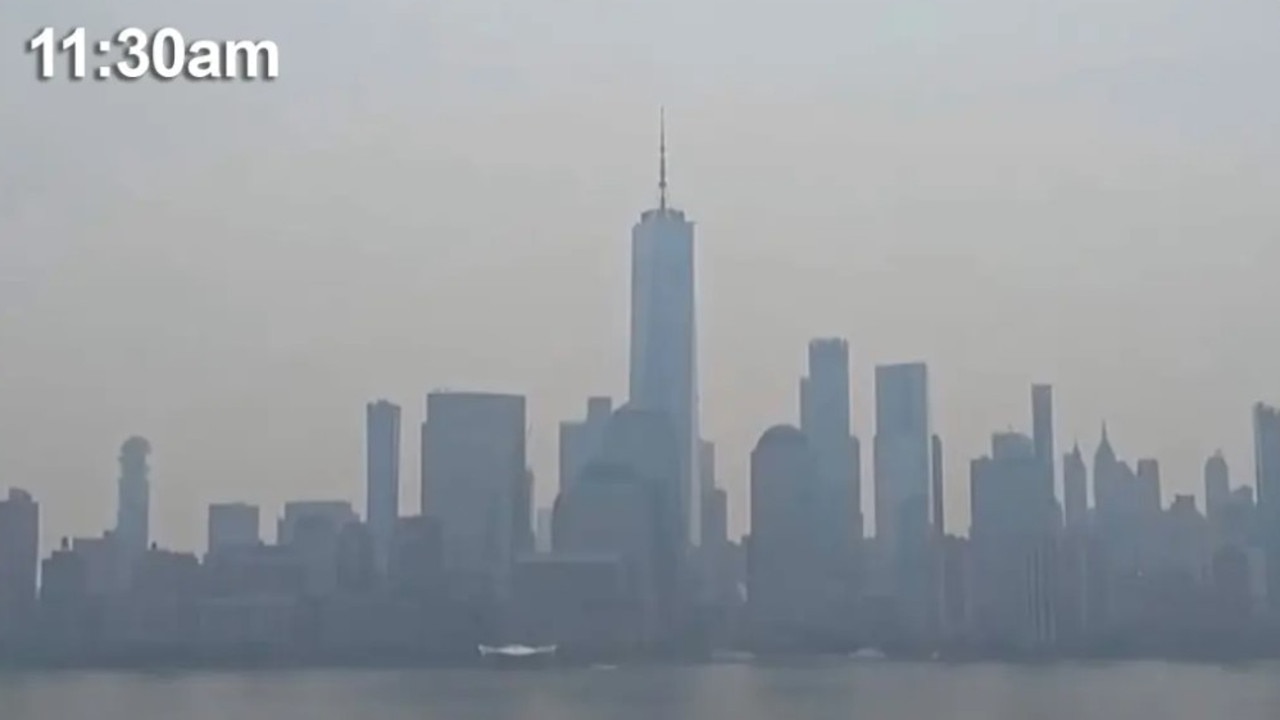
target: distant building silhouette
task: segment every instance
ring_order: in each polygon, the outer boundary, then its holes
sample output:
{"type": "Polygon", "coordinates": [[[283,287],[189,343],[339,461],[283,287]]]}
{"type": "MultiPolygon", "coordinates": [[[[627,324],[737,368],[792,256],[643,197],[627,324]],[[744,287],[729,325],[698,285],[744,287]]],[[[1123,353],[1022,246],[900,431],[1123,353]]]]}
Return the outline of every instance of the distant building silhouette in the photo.
{"type": "Polygon", "coordinates": [[[464,597],[496,599],[507,596],[512,559],[521,544],[521,536],[531,523],[529,507],[521,508],[527,483],[526,430],[526,405],[524,396],[492,393],[439,391],[427,396],[427,414],[422,433],[422,515],[436,518],[441,527],[445,568],[450,586],[464,597]],[[521,512],[527,517],[519,523],[521,512]]]}
{"type": "Polygon", "coordinates": [[[659,207],[644,211],[632,230],[629,401],[634,408],[666,413],[674,429],[680,461],[679,483],[682,519],[681,545],[696,545],[700,536],[700,489],[697,479],[700,432],[699,428],[694,228],[683,212],[668,205],[664,125],[660,144],[659,207]]]}
{"type": "Polygon", "coordinates": [[[1151,458],[1144,458],[1137,461],[1136,476],[1139,483],[1140,502],[1144,512],[1149,515],[1158,514],[1163,509],[1160,468],[1158,460],[1151,458]]]}
{"type": "Polygon", "coordinates": [[[929,559],[932,533],[930,525],[930,427],[927,370],[923,362],[877,366],[875,374],[876,396],[876,429],[874,453],[876,523],[876,542],[888,589],[907,632],[919,641],[928,632],[933,620],[931,584],[932,564],[929,559]]]}
{"type": "Polygon", "coordinates": [[[1253,418],[1257,503],[1257,518],[1261,533],[1260,543],[1265,559],[1266,594],[1269,612],[1274,616],[1280,617],[1280,409],[1258,402],[1254,407],[1253,418]]]}
{"type": "Polygon", "coordinates": [[[973,597],[976,628],[981,641],[1003,649],[1030,650],[1051,646],[1055,639],[1052,604],[1053,535],[1047,510],[1053,505],[1043,478],[1043,467],[1032,438],[1012,431],[993,435],[991,454],[971,462],[972,553],[974,558],[973,597]]]}
{"type": "Polygon", "coordinates": [[[376,569],[379,575],[384,576],[388,571],[395,527],[399,515],[401,419],[401,407],[385,400],[380,400],[366,405],[366,520],[372,544],[376,569]]]}
{"type": "Polygon", "coordinates": [[[1041,466],[1042,481],[1046,486],[1047,493],[1052,503],[1056,502],[1056,476],[1055,472],[1056,462],[1054,433],[1052,385],[1044,384],[1033,384],[1031,388],[1032,406],[1032,435],[1036,457],[1041,466]]]}
{"type": "Polygon", "coordinates": [[[681,620],[679,613],[690,597],[693,584],[689,564],[689,544],[686,540],[685,489],[681,482],[681,446],[669,414],[627,404],[615,412],[608,425],[601,445],[600,460],[604,465],[624,469],[641,484],[650,510],[645,514],[653,535],[653,595],[656,606],[656,630],[660,642],[668,640],[681,620]]]}
{"type": "MultiPolygon", "coordinates": [[[[810,341],[808,348],[808,375],[801,380],[801,429],[808,441],[817,465],[819,496],[812,521],[821,537],[818,553],[811,561],[822,563],[831,578],[844,583],[842,605],[853,602],[855,562],[862,535],[860,453],[858,442],[851,431],[849,348],[845,339],[827,338],[810,341]]],[[[847,619],[850,609],[846,608],[843,614],[847,619]]]]}
{"type": "Polygon", "coordinates": [[[796,427],[779,425],[770,428],[761,436],[751,455],[751,534],[748,545],[747,598],[753,642],[762,649],[791,649],[821,640],[822,626],[818,623],[817,588],[823,569],[812,561],[820,536],[812,521],[820,497],[817,461],[805,435],[796,427]]]}
{"type": "Polygon", "coordinates": [[[1078,443],[1075,443],[1071,452],[1063,456],[1063,474],[1064,518],[1067,529],[1071,531],[1080,532],[1087,529],[1089,521],[1088,492],[1088,469],[1078,443]]]}
{"type": "Polygon", "coordinates": [[[558,492],[565,491],[585,466],[596,457],[604,430],[613,411],[613,400],[608,397],[595,396],[588,398],[585,418],[581,420],[561,421],[559,428],[559,483],[558,492]]]}
{"type": "Polygon", "coordinates": [[[286,503],[283,516],[278,523],[278,543],[291,550],[304,567],[307,594],[314,597],[322,597],[333,593],[338,588],[338,550],[342,531],[349,525],[359,523],[359,518],[349,502],[326,500],[322,501],[296,501],[286,503]]]}
{"type": "Polygon", "coordinates": [[[36,616],[37,574],[39,567],[39,507],[30,494],[21,489],[11,488],[6,499],[0,501],[0,648],[8,644],[29,640],[36,616]]]}
{"type": "Polygon", "coordinates": [[[399,518],[395,530],[389,572],[389,584],[393,591],[400,595],[418,599],[443,597],[446,593],[444,568],[443,541],[441,524],[436,518],[420,515],[399,518]]]}
{"type": "Polygon", "coordinates": [[[149,507],[150,503],[150,484],[148,458],[151,451],[150,443],[144,438],[135,436],[130,438],[122,445],[119,456],[120,472],[118,483],[117,519],[113,540],[119,553],[119,559],[123,566],[122,571],[127,576],[136,560],[150,545],[149,507]]]}
{"type": "Polygon", "coordinates": [[[210,554],[235,548],[253,547],[261,544],[260,525],[260,512],[258,506],[241,503],[215,503],[208,507],[207,549],[210,554]]]}
{"type": "Polygon", "coordinates": [[[1222,451],[1218,450],[1205,461],[1203,473],[1204,489],[1206,504],[1206,514],[1212,524],[1220,524],[1223,513],[1231,502],[1231,488],[1229,467],[1222,451]]]}

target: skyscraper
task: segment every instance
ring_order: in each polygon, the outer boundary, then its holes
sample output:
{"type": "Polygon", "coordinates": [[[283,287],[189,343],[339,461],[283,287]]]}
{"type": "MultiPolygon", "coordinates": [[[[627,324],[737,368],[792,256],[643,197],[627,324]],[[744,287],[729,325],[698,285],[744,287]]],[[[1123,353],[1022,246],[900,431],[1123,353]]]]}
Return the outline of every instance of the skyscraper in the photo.
{"type": "Polygon", "coordinates": [[[380,400],[366,405],[366,511],[368,530],[372,543],[375,566],[379,574],[385,576],[388,570],[395,528],[399,513],[399,481],[401,425],[401,407],[385,400],[380,400]]]}
{"type": "Polygon", "coordinates": [[[260,542],[260,512],[258,506],[241,503],[221,503],[210,505],[208,509],[208,537],[207,546],[209,554],[236,548],[256,547],[260,542]]]}
{"type": "Polygon", "coordinates": [[[1033,384],[1031,389],[1033,438],[1036,458],[1041,468],[1042,482],[1047,485],[1047,492],[1050,498],[1056,500],[1055,451],[1053,424],[1052,387],[1046,384],[1033,384]]]}
{"type": "Polygon", "coordinates": [[[586,416],[583,420],[561,421],[559,429],[559,492],[564,492],[588,463],[595,458],[605,428],[613,411],[613,403],[610,397],[595,396],[588,398],[586,416]]]}
{"type": "Polygon", "coordinates": [[[645,504],[631,509],[633,513],[648,515],[653,537],[652,557],[653,579],[659,626],[665,630],[672,629],[685,594],[687,546],[682,537],[682,529],[688,526],[683,513],[683,488],[679,483],[680,459],[678,455],[678,441],[673,432],[669,415],[660,411],[639,409],[628,404],[617,410],[609,422],[602,440],[600,459],[606,465],[624,469],[638,480],[644,489],[645,504]]]}
{"type": "Polygon", "coordinates": [[[939,540],[943,539],[946,535],[944,482],[943,447],[941,437],[937,434],[933,434],[931,438],[930,450],[931,460],[931,488],[930,492],[931,506],[931,523],[934,536],[939,540]]]}
{"type": "Polygon", "coordinates": [[[701,515],[699,545],[704,544],[709,541],[714,542],[718,541],[714,526],[715,522],[714,514],[717,510],[711,505],[715,504],[712,495],[717,491],[716,478],[716,450],[715,443],[705,440],[699,440],[698,472],[698,492],[700,496],[699,510],[701,515]]]}
{"type": "Polygon", "coordinates": [[[819,538],[812,519],[818,499],[817,463],[804,433],[794,427],[779,425],[771,428],[762,435],[751,455],[751,533],[748,550],[747,590],[754,643],[765,646],[786,646],[812,634],[821,609],[817,604],[821,570],[812,560],[819,538]]]}
{"type": "Polygon", "coordinates": [[[524,396],[474,392],[431,392],[427,398],[427,418],[422,427],[422,515],[436,518],[442,533],[444,567],[456,589],[465,595],[483,597],[505,597],[513,553],[517,547],[516,509],[527,479],[526,436],[526,405],[524,396]]]}
{"type": "Polygon", "coordinates": [[[700,494],[696,480],[699,432],[695,303],[695,265],[693,224],[682,211],[668,206],[667,192],[665,126],[660,141],[658,208],[645,211],[632,231],[632,253],[629,396],[632,407],[666,413],[675,431],[680,459],[680,488],[683,523],[681,545],[695,544],[700,536],[700,494]]]}
{"type": "Polygon", "coordinates": [[[1220,449],[1206,460],[1203,472],[1206,506],[1206,515],[1213,522],[1217,522],[1225,508],[1231,503],[1231,493],[1229,467],[1220,449]]]}
{"type": "Polygon", "coordinates": [[[876,430],[874,446],[876,537],[891,564],[905,540],[927,540],[929,531],[930,431],[926,366],[922,362],[878,366],[875,373],[876,395],[876,430]]]}
{"type": "Polygon", "coordinates": [[[1138,459],[1136,466],[1136,475],[1138,482],[1137,490],[1140,503],[1144,513],[1150,517],[1163,511],[1160,471],[1158,460],[1151,458],[1138,459]]]}
{"type": "Polygon", "coordinates": [[[1263,403],[1256,403],[1253,410],[1253,418],[1257,503],[1256,518],[1260,532],[1265,565],[1265,575],[1267,582],[1267,600],[1272,613],[1280,613],[1280,409],[1263,403]]]}
{"type": "Polygon", "coordinates": [[[930,520],[931,446],[926,366],[921,362],[876,367],[876,431],[874,449],[876,524],[876,543],[886,575],[884,579],[901,615],[904,629],[919,640],[924,640],[934,626],[932,583],[933,565],[931,561],[932,533],[930,520]]]}
{"type": "Polygon", "coordinates": [[[808,374],[801,382],[801,430],[807,437],[817,463],[819,489],[822,499],[818,510],[824,514],[818,521],[820,531],[827,536],[826,544],[846,557],[853,552],[855,540],[861,537],[860,476],[857,464],[857,445],[851,431],[849,350],[846,340],[829,338],[811,340],[808,349],[808,374]]]}
{"type": "Polygon", "coordinates": [[[36,607],[39,525],[39,506],[28,493],[12,487],[6,500],[0,501],[0,645],[20,637],[24,631],[32,626],[36,607]]]}
{"type": "Polygon", "coordinates": [[[1120,463],[1110,441],[1106,422],[1102,423],[1100,442],[1094,453],[1093,464],[1094,506],[1100,522],[1104,527],[1109,524],[1112,518],[1118,511],[1121,499],[1118,486],[1120,471],[1120,463]]]}
{"type": "Polygon", "coordinates": [[[120,473],[118,484],[117,520],[114,538],[121,559],[127,567],[132,564],[132,559],[142,554],[149,546],[149,512],[150,490],[148,457],[151,450],[149,442],[142,437],[134,436],[124,442],[119,455],[120,473]]]}
{"type": "Polygon", "coordinates": [[[1065,521],[1066,527],[1071,530],[1082,530],[1088,526],[1087,467],[1078,443],[1076,443],[1071,452],[1063,456],[1063,482],[1065,521]]]}
{"type": "Polygon", "coordinates": [[[973,544],[975,581],[974,613],[977,630],[982,640],[1004,647],[1026,648],[1039,646],[1053,641],[1052,599],[1049,591],[1052,559],[1050,527],[1044,521],[1052,501],[1043,482],[1043,468],[1033,439],[1018,433],[1009,432],[993,435],[990,455],[973,461],[971,465],[971,540],[973,544]]]}

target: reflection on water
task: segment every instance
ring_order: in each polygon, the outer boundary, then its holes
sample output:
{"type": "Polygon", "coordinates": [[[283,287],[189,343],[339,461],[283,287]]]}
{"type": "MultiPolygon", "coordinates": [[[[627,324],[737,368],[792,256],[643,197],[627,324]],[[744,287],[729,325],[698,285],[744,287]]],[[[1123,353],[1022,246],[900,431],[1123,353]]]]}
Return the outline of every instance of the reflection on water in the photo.
{"type": "Polygon", "coordinates": [[[1280,717],[1280,664],[1227,667],[1154,663],[1025,666],[920,664],[846,661],[775,665],[727,665],[692,667],[632,667],[534,671],[334,671],[166,674],[56,673],[16,674],[0,677],[0,716],[5,720],[169,720],[346,720],[364,718],[382,720],[769,720],[803,718],[851,718],[855,720],[1110,720],[1120,718],[1271,720],[1280,717]]]}

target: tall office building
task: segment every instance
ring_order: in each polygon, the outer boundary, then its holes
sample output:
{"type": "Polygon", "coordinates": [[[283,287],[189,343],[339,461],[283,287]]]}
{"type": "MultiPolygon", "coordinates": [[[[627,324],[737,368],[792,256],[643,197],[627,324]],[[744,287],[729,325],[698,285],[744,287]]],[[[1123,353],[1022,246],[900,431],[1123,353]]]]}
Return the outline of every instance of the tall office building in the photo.
{"type": "Polygon", "coordinates": [[[433,392],[428,395],[426,420],[422,427],[422,516],[434,517],[441,527],[444,569],[459,592],[474,597],[506,597],[512,558],[518,543],[516,523],[519,501],[527,480],[526,433],[526,404],[524,396],[474,392],[433,392]]]}
{"type": "Polygon", "coordinates": [[[124,442],[119,455],[120,473],[118,484],[117,522],[113,538],[122,561],[126,567],[131,566],[134,558],[141,556],[149,546],[149,517],[150,487],[148,458],[152,446],[142,437],[134,436],[124,442]]]}
{"type": "Polygon", "coordinates": [[[380,400],[366,405],[366,514],[368,530],[372,543],[375,567],[380,575],[385,576],[388,571],[395,529],[399,514],[399,491],[401,424],[401,407],[385,400],[380,400]]]}
{"type": "Polygon", "coordinates": [[[338,558],[343,532],[348,526],[358,524],[360,519],[348,501],[316,500],[312,501],[292,501],[285,504],[283,516],[277,521],[277,540],[279,545],[286,546],[302,566],[303,584],[307,594],[313,597],[326,597],[338,588],[338,558]]]}
{"type": "Polygon", "coordinates": [[[1056,500],[1055,453],[1053,422],[1052,387],[1046,384],[1033,384],[1031,389],[1033,440],[1036,458],[1041,468],[1042,482],[1046,484],[1049,497],[1056,500]]]}
{"type": "Polygon", "coordinates": [[[1110,441],[1106,422],[1102,424],[1100,442],[1094,453],[1092,474],[1094,490],[1093,494],[1095,510],[1100,524],[1105,530],[1117,512],[1121,503],[1120,490],[1118,484],[1121,474],[1122,466],[1110,441]]]}
{"type": "Polygon", "coordinates": [[[762,435],[751,455],[751,534],[748,547],[747,593],[754,642],[761,646],[783,647],[801,641],[823,627],[816,624],[821,607],[817,604],[822,570],[812,560],[820,537],[811,519],[819,500],[818,475],[816,458],[804,434],[795,427],[779,425],[771,428],[762,435]]]}
{"type": "Polygon", "coordinates": [[[716,448],[714,442],[702,439],[699,442],[698,470],[699,489],[704,497],[716,487],[716,448]]]}
{"type": "Polygon", "coordinates": [[[1230,475],[1228,465],[1220,449],[1206,460],[1203,472],[1206,506],[1206,515],[1215,524],[1231,501],[1230,475]]]}
{"type": "Polygon", "coordinates": [[[716,450],[715,443],[705,440],[699,440],[698,472],[698,491],[701,496],[699,506],[701,515],[699,544],[705,544],[709,542],[719,542],[714,526],[715,520],[713,516],[718,511],[712,506],[714,502],[713,495],[717,491],[716,476],[716,450]]]}
{"type": "Polygon", "coordinates": [[[1136,475],[1138,483],[1137,490],[1142,511],[1149,517],[1159,514],[1163,510],[1160,471],[1158,460],[1150,458],[1138,459],[1136,466],[1136,475]]]}
{"type": "Polygon", "coordinates": [[[517,556],[536,552],[535,513],[535,496],[536,478],[532,468],[527,467],[513,497],[512,516],[512,551],[517,556]]]}
{"type": "Polygon", "coordinates": [[[680,488],[683,522],[681,545],[696,544],[700,534],[700,491],[696,480],[699,433],[696,330],[694,228],[683,212],[668,205],[664,126],[660,142],[659,193],[658,207],[644,212],[632,231],[629,402],[636,408],[664,412],[675,430],[680,460],[680,488]]]}
{"type": "Polygon", "coordinates": [[[1063,485],[1065,526],[1071,530],[1084,530],[1088,524],[1087,475],[1087,467],[1078,443],[1076,443],[1071,452],[1063,456],[1063,485]]]}
{"type": "Polygon", "coordinates": [[[588,463],[595,459],[606,426],[613,412],[613,402],[610,397],[600,396],[588,397],[585,418],[581,420],[561,421],[559,428],[559,492],[565,492],[588,463]]]}
{"type": "Polygon", "coordinates": [[[876,538],[891,566],[905,542],[927,540],[929,524],[930,446],[930,427],[928,407],[927,371],[923,362],[878,366],[875,373],[876,395],[876,430],[874,447],[876,538]]]}
{"type": "Polygon", "coordinates": [[[654,590],[660,627],[666,629],[672,628],[684,596],[686,573],[687,545],[681,534],[688,523],[684,515],[684,488],[680,483],[679,443],[667,413],[637,408],[627,404],[615,412],[608,425],[602,442],[600,460],[606,465],[624,469],[641,483],[647,500],[642,507],[648,507],[649,524],[653,529],[652,561],[654,590]]]}
{"type": "Polygon", "coordinates": [[[880,565],[885,573],[882,581],[893,598],[905,632],[918,641],[925,641],[935,625],[933,592],[932,533],[930,520],[931,444],[926,366],[922,363],[877,366],[875,375],[876,391],[876,432],[874,444],[876,539],[880,565]]]}
{"type": "Polygon", "coordinates": [[[207,547],[210,554],[231,549],[257,547],[260,543],[260,512],[258,506],[242,503],[219,503],[208,506],[207,547]]]}
{"type": "Polygon", "coordinates": [[[946,537],[943,449],[942,441],[938,433],[931,436],[930,452],[931,458],[931,489],[930,493],[931,505],[931,524],[935,538],[940,540],[946,537]]]}
{"type": "Polygon", "coordinates": [[[1043,481],[1043,468],[1034,439],[1018,433],[1008,432],[993,435],[990,455],[973,461],[971,465],[971,538],[974,556],[974,611],[975,625],[980,638],[999,647],[1028,648],[1043,646],[1054,641],[1054,617],[1051,587],[1053,557],[1051,528],[1044,520],[1053,502],[1043,481]]]}
{"type": "Polygon", "coordinates": [[[860,475],[858,468],[857,442],[851,432],[849,348],[846,340],[828,338],[811,340],[808,349],[808,374],[801,382],[801,430],[808,439],[816,460],[820,491],[823,500],[819,507],[824,517],[817,520],[820,531],[827,536],[825,544],[844,556],[850,555],[862,533],[860,475]]]}
{"type": "Polygon", "coordinates": [[[39,526],[39,506],[26,491],[14,488],[9,490],[7,499],[0,501],[0,644],[20,638],[24,631],[32,627],[36,610],[39,526]]]}
{"type": "Polygon", "coordinates": [[[1280,614],[1280,409],[1263,403],[1256,403],[1253,410],[1253,420],[1257,500],[1256,519],[1260,532],[1262,548],[1265,561],[1266,593],[1269,609],[1274,614],[1280,614]]]}

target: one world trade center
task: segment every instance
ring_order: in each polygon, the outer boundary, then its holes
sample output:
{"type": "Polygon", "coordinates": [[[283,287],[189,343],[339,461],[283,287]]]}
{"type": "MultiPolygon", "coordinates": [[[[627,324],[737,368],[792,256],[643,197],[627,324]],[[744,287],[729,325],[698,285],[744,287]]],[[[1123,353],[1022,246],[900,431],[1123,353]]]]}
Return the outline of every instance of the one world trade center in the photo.
{"type": "Polygon", "coordinates": [[[675,433],[680,462],[679,488],[685,536],[680,540],[684,546],[697,545],[700,535],[700,487],[696,480],[699,431],[695,305],[694,225],[683,212],[668,205],[667,193],[665,124],[660,131],[659,192],[658,207],[645,211],[632,229],[632,250],[629,401],[639,408],[665,413],[675,433]]]}

